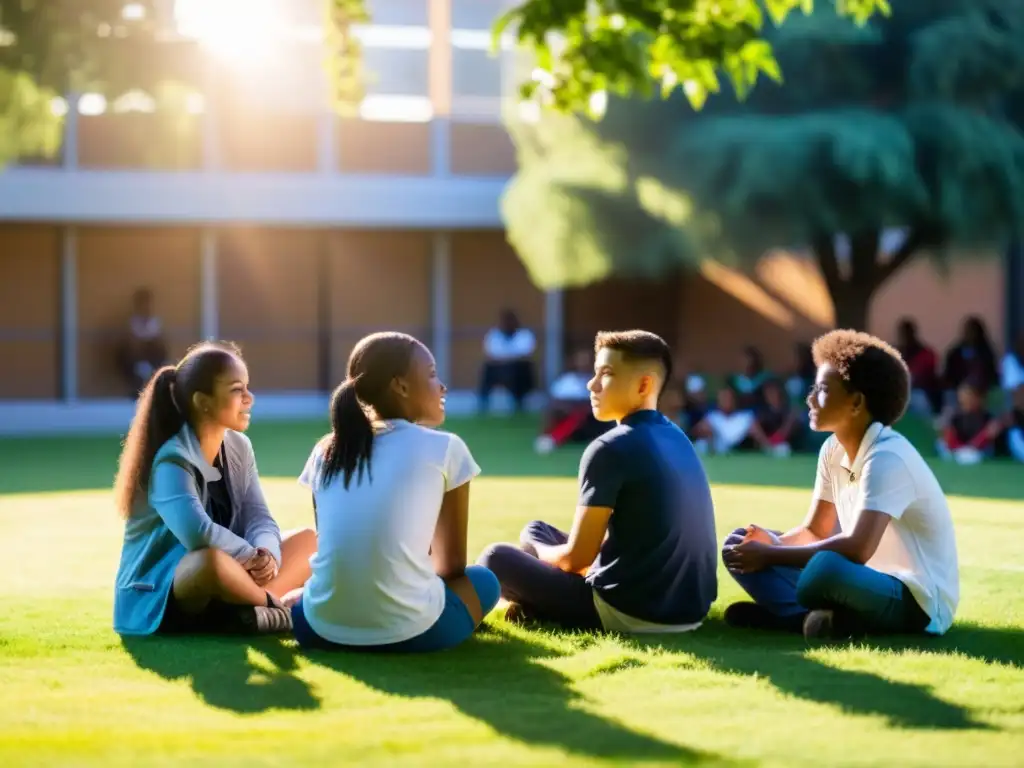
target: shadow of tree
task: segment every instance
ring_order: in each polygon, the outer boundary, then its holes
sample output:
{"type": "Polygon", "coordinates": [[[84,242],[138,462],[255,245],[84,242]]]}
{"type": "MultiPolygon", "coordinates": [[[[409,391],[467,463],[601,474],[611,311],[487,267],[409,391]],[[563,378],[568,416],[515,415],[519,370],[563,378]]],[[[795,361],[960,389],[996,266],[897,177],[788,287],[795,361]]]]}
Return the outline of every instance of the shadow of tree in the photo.
{"type": "MultiPolygon", "coordinates": [[[[807,647],[801,638],[769,632],[742,632],[730,629],[720,622],[713,621],[692,635],[636,637],[625,638],[627,644],[639,649],[661,649],[692,654],[708,661],[717,669],[728,674],[747,676],[754,675],[767,679],[779,690],[806,700],[837,706],[849,714],[883,716],[894,726],[909,729],[989,729],[990,725],[975,720],[969,711],[959,705],[937,698],[925,686],[885,679],[868,672],[835,668],[805,655],[807,647]]],[[[899,637],[875,639],[857,646],[878,650],[916,650],[957,653],[988,663],[992,662],[1020,667],[1024,664],[1024,630],[1013,628],[995,628],[966,624],[956,626],[945,636],[938,638],[899,637]]]]}
{"type": "Polygon", "coordinates": [[[530,642],[511,634],[494,629],[480,633],[459,649],[426,657],[419,655],[388,655],[352,652],[302,651],[307,660],[359,681],[383,693],[407,697],[429,697],[450,701],[461,713],[485,723],[499,733],[527,744],[553,746],[575,754],[600,759],[627,759],[631,761],[667,761],[677,765],[718,764],[729,763],[721,757],[668,742],[632,730],[623,725],[585,710],[585,700],[572,689],[569,678],[542,663],[546,659],[557,657],[558,652],[542,644],[530,642]]]}
{"type": "Polygon", "coordinates": [[[279,638],[265,637],[249,639],[216,636],[132,637],[121,637],[123,647],[139,667],[157,674],[168,681],[187,678],[197,696],[210,706],[239,713],[257,713],[275,709],[294,710],[312,710],[320,707],[320,702],[305,682],[293,674],[296,667],[294,651],[279,638]],[[271,662],[271,666],[255,663],[250,658],[250,649],[263,654],[271,662]]]}
{"type": "Polygon", "coordinates": [[[919,650],[961,655],[979,661],[1009,666],[1024,670],[1024,627],[992,627],[966,622],[954,624],[946,634],[939,637],[922,639],[913,637],[874,638],[863,645],[881,650],[919,650]]]}

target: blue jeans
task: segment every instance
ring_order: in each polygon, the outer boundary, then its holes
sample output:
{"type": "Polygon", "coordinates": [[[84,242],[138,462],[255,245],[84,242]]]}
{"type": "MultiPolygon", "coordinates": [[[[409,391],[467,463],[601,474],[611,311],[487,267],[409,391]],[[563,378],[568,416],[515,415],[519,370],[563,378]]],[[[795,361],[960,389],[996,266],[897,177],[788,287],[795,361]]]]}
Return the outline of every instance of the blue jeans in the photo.
{"type": "MultiPolygon", "coordinates": [[[[331,650],[347,650],[410,653],[423,653],[450,649],[462,643],[472,635],[476,627],[475,623],[467,607],[456,593],[446,586],[445,591],[445,605],[442,614],[432,626],[420,635],[401,642],[372,646],[353,646],[335,643],[321,637],[313,630],[305,616],[301,600],[292,607],[293,633],[301,646],[308,649],[331,650]]],[[[485,568],[475,565],[467,567],[465,573],[473,585],[485,616],[496,606],[500,596],[500,586],[496,576],[485,568]]]]}
{"type": "MultiPolygon", "coordinates": [[[[818,609],[830,609],[842,611],[853,618],[870,633],[916,633],[924,631],[930,620],[906,586],[897,578],[851,561],[836,553],[825,551],[814,555],[804,568],[774,566],[754,573],[731,575],[757,604],[779,617],[796,617],[818,609]]],[[[744,529],[737,529],[725,541],[726,547],[738,544],[745,534],[744,529]]]]}

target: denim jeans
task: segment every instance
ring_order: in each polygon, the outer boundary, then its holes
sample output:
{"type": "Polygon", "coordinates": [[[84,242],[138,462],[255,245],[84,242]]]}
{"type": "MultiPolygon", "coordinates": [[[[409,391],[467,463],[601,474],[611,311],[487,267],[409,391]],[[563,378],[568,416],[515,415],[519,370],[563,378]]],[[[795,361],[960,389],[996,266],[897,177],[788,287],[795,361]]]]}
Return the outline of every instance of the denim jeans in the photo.
{"type": "MultiPolygon", "coordinates": [[[[335,643],[320,637],[309,624],[301,600],[292,607],[293,632],[300,645],[307,649],[332,650],[351,650],[369,652],[424,653],[447,650],[456,647],[470,638],[476,627],[474,620],[465,604],[455,592],[446,586],[444,610],[435,623],[423,633],[408,640],[384,645],[368,646],[351,646],[335,643]]],[[[495,607],[499,599],[499,584],[494,574],[479,566],[470,566],[464,571],[476,591],[484,617],[495,607]]]]}
{"type": "MultiPolygon", "coordinates": [[[[871,633],[915,633],[924,631],[930,620],[906,586],[897,578],[851,561],[836,553],[826,551],[815,554],[804,568],[786,567],[772,567],[753,573],[731,575],[755,602],[779,617],[798,616],[817,609],[836,609],[850,614],[871,633]]],[[[744,529],[737,529],[726,540],[725,547],[739,544],[745,533],[744,529]]]]}

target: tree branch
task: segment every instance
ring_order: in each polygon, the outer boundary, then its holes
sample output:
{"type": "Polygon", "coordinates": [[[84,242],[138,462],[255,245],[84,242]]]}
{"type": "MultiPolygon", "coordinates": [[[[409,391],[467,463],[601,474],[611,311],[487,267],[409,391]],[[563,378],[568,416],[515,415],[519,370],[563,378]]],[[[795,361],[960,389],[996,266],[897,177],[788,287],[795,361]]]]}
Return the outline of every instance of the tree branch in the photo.
{"type": "MultiPolygon", "coordinates": [[[[890,259],[887,263],[879,265],[875,274],[875,287],[879,286],[888,280],[902,267],[913,258],[920,249],[930,242],[929,237],[922,228],[915,228],[910,233],[899,248],[892,254],[890,259]]],[[[931,241],[938,242],[933,237],[931,241]]]]}
{"type": "Polygon", "coordinates": [[[814,253],[830,294],[834,298],[841,288],[842,282],[839,271],[836,255],[834,237],[830,234],[824,234],[813,237],[811,242],[814,253]]]}
{"type": "Polygon", "coordinates": [[[851,282],[858,284],[874,285],[877,272],[877,257],[880,246],[881,236],[879,230],[863,230],[853,233],[849,238],[850,246],[851,282]]]}

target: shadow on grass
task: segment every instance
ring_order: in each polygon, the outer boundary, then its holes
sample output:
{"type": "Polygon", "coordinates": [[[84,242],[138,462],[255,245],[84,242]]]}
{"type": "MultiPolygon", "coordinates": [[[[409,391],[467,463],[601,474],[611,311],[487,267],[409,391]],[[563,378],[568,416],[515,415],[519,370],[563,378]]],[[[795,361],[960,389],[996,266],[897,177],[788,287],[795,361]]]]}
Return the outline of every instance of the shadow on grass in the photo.
{"type": "Polygon", "coordinates": [[[1024,670],[1024,627],[989,627],[971,623],[953,624],[947,633],[940,637],[922,639],[910,637],[876,638],[864,644],[869,647],[891,651],[917,650],[960,655],[983,662],[1015,667],[1024,670]]]}
{"type": "MultiPolygon", "coordinates": [[[[723,673],[764,678],[781,691],[806,700],[836,706],[849,714],[885,717],[892,726],[910,729],[942,729],[946,730],[989,729],[990,725],[975,720],[967,709],[936,697],[924,686],[885,679],[869,672],[835,668],[805,655],[808,647],[802,639],[768,632],[742,632],[730,629],[720,622],[712,621],[694,635],[630,637],[625,642],[641,649],[661,649],[692,654],[704,659],[723,673]]],[[[856,646],[879,650],[917,650],[938,653],[958,653],[970,658],[1024,668],[1024,630],[1012,628],[993,628],[967,624],[955,626],[942,638],[896,637],[870,640],[856,646]]]]}
{"type": "Polygon", "coordinates": [[[542,644],[529,642],[497,629],[484,630],[457,650],[429,655],[387,655],[352,652],[302,651],[307,660],[359,681],[383,693],[405,697],[427,697],[448,701],[464,714],[487,724],[500,735],[528,744],[555,747],[576,754],[598,759],[627,759],[632,762],[660,760],[680,765],[694,765],[707,762],[726,763],[721,757],[657,739],[585,710],[586,701],[572,688],[569,678],[543,664],[543,660],[556,657],[558,652],[542,644]]]}
{"type": "Polygon", "coordinates": [[[123,647],[139,667],[152,672],[169,681],[188,678],[197,697],[210,706],[239,713],[250,714],[273,710],[312,710],[320,707],[320,702],[304,681],[292,674],[296,667],[295,652],[278,637],[249,638],[209,636],[202,637],[170,636],[130,637],[121,637],[123,647]],[[257,663],[250,659],[250,648],[270,659],[270,665],[257,663]]]}

